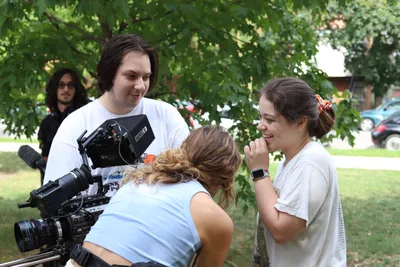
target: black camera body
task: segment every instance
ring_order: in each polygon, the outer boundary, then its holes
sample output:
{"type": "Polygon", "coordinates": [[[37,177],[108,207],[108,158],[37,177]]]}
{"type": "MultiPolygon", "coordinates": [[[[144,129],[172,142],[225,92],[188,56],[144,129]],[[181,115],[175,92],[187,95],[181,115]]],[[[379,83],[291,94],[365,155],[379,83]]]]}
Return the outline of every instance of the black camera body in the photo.
{"type": "MultiPolygon", "coordinates": [[[[146,115],[133,116],[107,120],[85,139],[86,130],[77,140],[79,149],[83,162],[80,168],[76,168],[55,181],[51,181],[39,188],[30,192],[30,197],[26,203],[18,204],[18,208],[35,207],[41,211],[42,219],[33,219],[16,222],[14,226],[14,234],[20,253],[38,249],[42,250],[40,254],[50,251],[59,256],[57,259],[61,264],[65,264],[74,246],[83,242],[91,227],[97,220],[111,199],[105,195],[108,190],[107,185],[103,185],[101,176],[92,176],[88,161],[88,155],[92,161],[92,167],[106,167],[133,164],[138,163],[142,154],[155,138],[146,115]],[[98,190],[96,195],[86,196],[80,192],[86,190],[92,183],[97,183],[98,190]]],[[[48,259],[42,262],[50,261],[54,259],[48,259]]]]}
{"type": "Polygon", "coordinates": [[[96,195],[73,199],[64,204],[58,211],[58,215],[40,219],[33,219],[21,221],[14,224],[14,232],[18,247],[21,252],[25,252],[37,249],[49,248],[53,246],[61,256],[69,254],[75,244],[81,244],[92,226],[97,220],[109,202],[110,198],[100,194],[96,195]]]}

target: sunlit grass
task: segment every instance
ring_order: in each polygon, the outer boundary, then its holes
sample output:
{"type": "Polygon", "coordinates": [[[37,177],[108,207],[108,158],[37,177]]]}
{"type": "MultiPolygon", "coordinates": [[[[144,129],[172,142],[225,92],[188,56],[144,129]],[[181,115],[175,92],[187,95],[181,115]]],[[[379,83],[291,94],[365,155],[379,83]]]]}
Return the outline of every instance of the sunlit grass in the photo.
{"type": "Polygon", "coordinates": [[[400,158],[400,150],[396,151],[378,148],[360,149],[341,149],[327,148],[328,152],[332,155],[350,156],[371,157],[381,157],[396,158],[400,158]]]}
{"type": "MultiPolygon", "coordinates": [[[[338,173],[345,220],[348,258],[348,266],[400,266],[400,174],[396,171],[382,171],[339,169],[338,173]]],[[[21,161],[15,153],[8,153],[0,152],[0,263],[24,257],[31,253],[21,254],[18,250],[14,237],[13,227],[15,222],[22,220],[39,218],[39,212],[35,209],[30,208],[22,209],[17,209],[17,203],[27,200],[30,191],[40,186],[40,175],[38,171],[30,169],[21,161]]],[[[246,267],[250,266],[255,229],[255,210],[250,210],[244,215],[240,204],[235,207],[231,207],[228,211],[234,221],[235,227],[234,237],[225,266],[241,266],[246,267]]],[[[270,170],[273,178],[276,171],[276,164],[272,164],[270,170]]]]}

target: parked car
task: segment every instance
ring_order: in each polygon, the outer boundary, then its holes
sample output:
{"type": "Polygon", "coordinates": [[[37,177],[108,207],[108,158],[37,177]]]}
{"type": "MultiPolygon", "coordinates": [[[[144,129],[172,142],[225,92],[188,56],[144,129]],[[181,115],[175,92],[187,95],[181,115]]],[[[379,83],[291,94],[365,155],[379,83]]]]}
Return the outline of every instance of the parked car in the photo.
{"type": "Polygon", "coordinates": [[[392,97],[392,100],[400,100],[400,91],[396,92],[395,92],[392,97]]]}
{"type": "Polygon", "coordinates": [[[361,121],[360,126],[361,130],[366,131],[370,131],[375,128],[375,126],[392,114],[397,111],[400,110],[400,100],[391,100],[386,102],[374,109],[370,110],[366,110],[361,112],[361,121]]]}
{"type": "Polygon", "coordinates": [[[378,147],[383,147],[389,150],[400,150],[400,111],[397,111],[381,122],[371,133],[372,142],[378,147]]]}

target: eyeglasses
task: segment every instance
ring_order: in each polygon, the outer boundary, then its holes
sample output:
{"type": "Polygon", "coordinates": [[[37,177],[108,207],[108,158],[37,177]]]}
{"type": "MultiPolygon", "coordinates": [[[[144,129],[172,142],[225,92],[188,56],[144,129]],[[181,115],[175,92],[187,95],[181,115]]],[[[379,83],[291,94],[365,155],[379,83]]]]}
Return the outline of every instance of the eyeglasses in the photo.
{"type": "Polygon", "coordinates": [[[75,89],[75,85],[72,83],[67,83],[67,84],[63,82],[59,82],[58,87],[58,89],[64,89],[66,85],[68,89],[71,90],[75,89]]]}

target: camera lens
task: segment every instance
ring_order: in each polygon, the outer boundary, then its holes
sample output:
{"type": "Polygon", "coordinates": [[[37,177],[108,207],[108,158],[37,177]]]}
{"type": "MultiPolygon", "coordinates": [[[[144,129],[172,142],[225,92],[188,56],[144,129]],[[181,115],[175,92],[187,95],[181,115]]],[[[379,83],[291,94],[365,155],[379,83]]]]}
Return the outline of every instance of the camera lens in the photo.
{"type": "Polygon", "coordinates": [[[52,242],[58,238],[56,223],[53,219],[37,220],[26,220],[14,223],[14,233],[17,244],[20,252],[25,252],[37,249],[43,245],[47,245],[52,242]]]}

